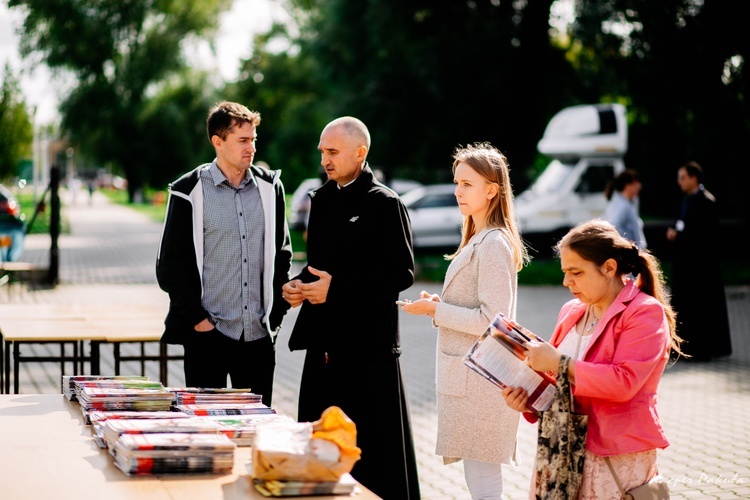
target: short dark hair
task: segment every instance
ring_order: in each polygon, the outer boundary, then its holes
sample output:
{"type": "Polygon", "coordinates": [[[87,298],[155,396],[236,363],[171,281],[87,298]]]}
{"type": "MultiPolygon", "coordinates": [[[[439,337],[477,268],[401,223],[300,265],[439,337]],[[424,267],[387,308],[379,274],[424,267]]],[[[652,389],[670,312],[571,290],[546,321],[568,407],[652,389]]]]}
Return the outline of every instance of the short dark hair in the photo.
{"type": "Polygon", "coordinates": [[[699,183],[703,184],[703,170],[701,166],[697,162],[693,161],[688,161],[681,166],[681,168],[684,168],[689,176],[696,178],[699,183]]]}
{"type": "Polygon", "coordinates": [[[209,110],[207,121],[207,133],[209,141],[215,135],[224,140],[236,125],[244,123],[249,123],[257,127],[261,120],[259,112],[249,110],[246,106],[234,102],[224,101],[217,104],[209,110]]]}

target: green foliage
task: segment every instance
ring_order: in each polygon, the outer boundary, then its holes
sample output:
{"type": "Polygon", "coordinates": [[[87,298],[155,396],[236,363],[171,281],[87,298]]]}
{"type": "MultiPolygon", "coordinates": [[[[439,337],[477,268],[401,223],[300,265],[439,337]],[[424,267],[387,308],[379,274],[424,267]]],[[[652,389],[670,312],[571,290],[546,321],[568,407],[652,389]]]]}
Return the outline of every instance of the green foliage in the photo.
{"type": "MultiPolygon", "coordinates": [[[[35,198],[31,186],[27,186],[19,192],[15,193],[17,199],[21,207],[21,214],[27,226],[27,230],[28,234],[49,234],[51,213],[50,206],[50,197],[48,192],[42,201],[41,197],[42,193],[39,193],[39,198],[35,198]]],[[[63,209],[60,220],[60,230],[61,234],[70,234],[70,225],[63,209]]]]}
{"type": "Polygon", "coordinates": [[[296,188],[302,180],[316,176],[320,168],[317,146],[321,130],[330,119],[325,97],[330,90],[324,81],[316,77],[315,63],[308,55],[300,52],[283,26],[276,24],[270,32],[255,38],[253,56],[242,64],[242,76],[238,82],[228,86],[226,94],[230,99],[238,101],[261,113],[262,120],[258,130],[259,137],[256,161],[265,161],[273,169],[281,169],[283,174],[282,180],[288,192],[296,188]],[[269,45],[287,45],[289,50],[275,54],[269,49],[269,45]]]}
{"type": "Polygon", "coordinates": [[[0,179],[17,177],[20,162],[24,159],[30,158],[33,144],[33,126],[27,109],[21,93],[18,81],[11,69],[10,65],[6,63],[0,82],[0,179]]]}
{"type": "Polygon", "coordinates": [[[195,71],[184,70],[180,75],[163,86],[158,93],[145,104],[140,119],[144,130],[149,131],[149,136],[153,140],[143,141],[139,161],[146,171],[148,184],[161,190],[181,175],[203,163],[212,161],[216,154],[206,135],[206,117],[209,109],[218,99],[214,97],[206,74],[195,71]]]}
{"type": "Polygon", "coordinates": [[[527,183],[522,171],[534,159],[536,143],[549,116],[560,107],[566,95],[571,72],[564,59],[564,53],[553,46],[549,39],[549,10],[552,0],[533,2],[403,2],[395,0],[374,0],[365,2],[333,1],[315,3],[301,28],[301,49],[316,61],[316,78],[326,82],[327,92],[323,97],[330,101],[333,119],[336,115],[355,115],[367,123],[374,139],[369,161],[385,170],[386,177],[397,174],[428,182],[450,180],[450,156],[457,145],[488,140],[507,153],[511,163],[519,166],[514,184],[524,187],[527,183]]]}
{"type": "Polygon", "coordinates": [[[660,2],[621,0],[586,0],[577,2],[577,18],[570,37],[579,45],[574,62],[583,91],[580,96],[587,99],[600,99],[607,96],[627,96],[631,122],[627,163],[641,172],[644,185],[640,198],[642,212],[672,217],[676,215],[680,196],[675,182],[677,167],[686,160],[696,160],[705,168],[707,187],[718,197],[724,217],[750,217],[750,206],[744,193],[750,177],[746,164],[746,139],[750,133],[750,80],[747,75],[750,46],[746,35],[745,18],[733,2],[698,2],[691,0],[660,2]],[[612,27],[618,27],[625,35],[616,35],[612,27]],[[664,186],[672,187],[665,197],[664,186]]]}
{"type": "Polygon", "coordinates": [[[158,139],[158,130],[150,130],[144,122],[145,108],[151,91],[156,90],[162,82],[185,66],[181,47],[186,38],[212,35],[217,25],[218,15],[230,5],[230,0],[207,0],[184,2],[177,0],[159,0],[148,2],[109,0],[59,0],[55,2],[44,0],[8,0],[9,7],[24,7],[26,14],[21,45],[22,54],[39,53],[50,68],[66,70],[76,78],[77,84],[61,104],[62,126],[72,141],[101,164],[115,163],[126,176],[131,197],[148,179],[153,166],[142,162],[142,152],[155,144],[162,146],[158,139]]]}

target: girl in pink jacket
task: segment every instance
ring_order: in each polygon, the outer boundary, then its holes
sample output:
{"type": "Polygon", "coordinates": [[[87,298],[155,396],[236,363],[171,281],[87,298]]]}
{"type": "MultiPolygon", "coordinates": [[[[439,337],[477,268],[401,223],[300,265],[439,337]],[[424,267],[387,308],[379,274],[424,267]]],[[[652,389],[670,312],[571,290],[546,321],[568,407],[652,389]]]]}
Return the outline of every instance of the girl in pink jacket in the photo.
{"type": "MultiPolygon", "coordinates": [[[[658,261],[654,256],[622,237],[611,223],[597,219],[579,225],[566,234],[556,246],[564,276],[563,285],[569,288],[575,298],[562,307],[550,343],[535,343],[528,348],[528,363],[534,370],[556,373],[561,356],[571,357],[568,369],[577,411],[589,415],[583,476],[579,494],[580,499],[620,498],[620,493],[605,460],[608,456],[625,491],[644,484],[657,474],[656,451],[669,445],[656,410],[657,388],[672,349],[681,354],[675,319],[658,261]]],[[[525,411],[528,396],[523,389],[508,387],[502,392],[507,404],[518,411],[525,411]]],[[[534,421],[533,413],[523,413],[527,420],[534,421]]]]}

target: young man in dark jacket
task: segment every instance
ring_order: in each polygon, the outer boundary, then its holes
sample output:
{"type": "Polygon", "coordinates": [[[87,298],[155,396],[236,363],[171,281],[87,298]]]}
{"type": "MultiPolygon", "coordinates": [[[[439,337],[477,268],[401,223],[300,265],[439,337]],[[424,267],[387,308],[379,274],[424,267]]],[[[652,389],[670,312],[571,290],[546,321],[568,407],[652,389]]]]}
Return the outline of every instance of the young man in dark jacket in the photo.
{"type": "Polygon", "coordinates": [[[208,138],[216,150],[216,159],[182,176],[170,185],[167,213],[156,264],[158,285],[169,295],[171,301],[161,342],[184,345],[185,382],[188,387],[225,388],[229,374],[233,388],[247,388],[262,395],[264,404],[271,406],[275,363],[275,339],[290,304],[281,299],[281,286],[289,280],[292,256],[289,232],[285,216],[284,188],[279,178],[280,172],[254,166],[253,161],[260,115],[237,103],[222,102],[210,110],[207,121],[208,138]]]}

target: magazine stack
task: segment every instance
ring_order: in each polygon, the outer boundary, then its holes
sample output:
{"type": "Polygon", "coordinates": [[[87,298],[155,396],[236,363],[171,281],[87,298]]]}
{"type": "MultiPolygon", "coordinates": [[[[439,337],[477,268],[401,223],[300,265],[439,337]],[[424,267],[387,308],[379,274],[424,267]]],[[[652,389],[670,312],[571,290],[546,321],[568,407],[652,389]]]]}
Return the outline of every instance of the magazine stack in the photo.
{"type": "Polygon", "coordinates": [[[122,434],[113,446],[114,464],[127,475],[194,474],[231,474],[234,464],[234,454],[236,446],[229,438],[222,434],[190,433],[157,433],[153,434],[122,434]]]}
{"type": "Polygon", "coordinates": [[[216,403],[194,404],[184,404],[174,406],[177,410],[189,415],[202,416],[250,415],[269,414],[276,414],[275,410],[260,402],[254,403],[216,403]]]}
{"type": "Polygon", "coordinates": [[[242,415],[230,416],[232,415],[217,415],[197,417],[203,419],[210,419],[218,423],[221,428],[220,431],[228,437],[238,446],[246,447],[251,446],[259,423],[270,421],[279,421],[294,422],[295,420],[289,416],[276,413],[268,413],[264,414],[242,415]]]}
{"type": "MultiPolygon", "coordinates": [[[[120,436],[127,434],[183,433],[196,433],[219,434],[221,426],[217,422],[200,417],[191,417],[185,418],[121,419],[108,419],[103,427],[103,438],[109,450],[113,453],[114,445],[120,436]]],[[[162,412],[166,414],[175,412],[162,412]]]]}
{"type": "Polygon", "coordinates": [[[353,477],[348,473],[341,476],[337,481],[311,481],[289,480],[266,480],[255,478],[252,481],[256,490],[265,496],[276,497],[317,495],[350,495],[358,489],[357,484],[353,477]]]}
{"type": "Polygon", "coordinates": [[[170,411],[174,395],[164,388],[160,382],[152,382],[144,384],[135,384],[136,381],[110,382],[100,381],[95,383],[81,384],[80,391],[77,391],[76,395],[82,409],[87,412],[94,410],[105,411],[120,410],[143,411],[170,411]]]}
{"type": "Polygon", "coordinates": [[[61,387],[63,395],[70,401],[77,401],[76,392],[76,382],[89,382],[107,380],[147,380],[150,378],[146,376],[110,375],[80,375],[68,376],[64,375],[62,378],[62,382],[61,387]]]}
{"type": "Polygon", "coordinates": [[[106,423],[111,420],[126,419],[130,420],[139,419],[187,419],[192,417],[184,413],[173,411],[92,411],[88,413],[88,422],[92,427],[92,433],[97,445],[101,448],[107,448],[107,444],[104,438],[104,428],[106,423]]]}
{"type": "Polygon", "coordinates": [[[253,393],[249,389],[233,388],[168,388],[175,396],[175,405],[192,404],[215,404],[224,403],[228,404],[235,403],[254,403],[261,402],[262,395],[253,393]]]}

